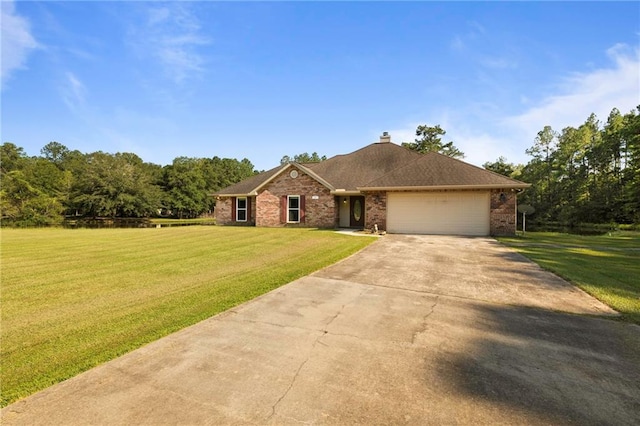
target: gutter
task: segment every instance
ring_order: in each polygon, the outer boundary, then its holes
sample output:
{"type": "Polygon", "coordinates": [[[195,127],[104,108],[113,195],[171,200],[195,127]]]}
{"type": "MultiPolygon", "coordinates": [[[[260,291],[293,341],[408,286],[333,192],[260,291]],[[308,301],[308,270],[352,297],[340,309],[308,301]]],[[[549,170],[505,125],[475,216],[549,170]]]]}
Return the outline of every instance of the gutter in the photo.
{"type": "Polygon", "coordinates": [[[352,190],[337,189],[330,192],[332,195],[341,196],[352,196],[352,195],[356,196],[363,195],[361,191],[357,190],[356,191],[352,190]]]}
{"type": "Polygon", "coordinates": [[[381,187],[357,187],[358,190],[363,192],[376,191],[426,191],[430,190],[457,189],[464,189],[468,190],[475,189],[520,189],[529,188],[532,184],[503,184],[505,185],[488,184],[482,185],[473,184],[469,185],[445,185],[423,186],[403,186],[381,187]]]}

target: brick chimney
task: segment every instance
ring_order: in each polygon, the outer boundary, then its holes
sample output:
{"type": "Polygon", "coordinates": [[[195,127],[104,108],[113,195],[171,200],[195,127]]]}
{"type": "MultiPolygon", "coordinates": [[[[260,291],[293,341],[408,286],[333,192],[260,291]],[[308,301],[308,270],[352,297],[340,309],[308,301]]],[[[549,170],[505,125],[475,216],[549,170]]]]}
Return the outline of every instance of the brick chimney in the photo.
{"type": "Polygon", "coordinates": [[[390,143],[391,141],[391,137],[387,131],[383,132],[382,136],[380,136],[380,143],[390,143]]]}

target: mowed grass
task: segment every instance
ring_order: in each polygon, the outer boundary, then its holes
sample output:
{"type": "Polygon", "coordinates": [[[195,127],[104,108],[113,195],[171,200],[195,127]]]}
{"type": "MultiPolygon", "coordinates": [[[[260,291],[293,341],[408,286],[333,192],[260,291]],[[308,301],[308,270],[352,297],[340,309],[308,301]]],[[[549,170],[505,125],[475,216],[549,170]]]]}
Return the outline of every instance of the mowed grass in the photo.
{"type": "Polygon", "coordinates": [[[568,280],[622,314],[622,319],[640,325],[640,234],[629,232],[616,233],[599,236],[583,236],[566,234],[529,232],[524,235],[511,238],[498,238],[501,242],[512,247],[544,268],[568,280]]]}
{"type": "Polygon", "coordinates": [[[2,230],[1,287],[1,378],[2,406],[56,383],[175,331],[214,315],[337,261],[361,249],[376,240],[372,238],[345,236],[334,232],[308,229],[278,229],[223,227],[179,227],[154,229],[66,229],[2,230]]]}

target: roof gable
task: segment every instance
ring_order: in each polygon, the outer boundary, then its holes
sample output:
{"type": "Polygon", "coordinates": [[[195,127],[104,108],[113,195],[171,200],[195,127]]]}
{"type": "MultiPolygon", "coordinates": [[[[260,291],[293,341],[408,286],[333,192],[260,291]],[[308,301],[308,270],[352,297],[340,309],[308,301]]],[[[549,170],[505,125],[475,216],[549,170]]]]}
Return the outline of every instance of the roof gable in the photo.
{"type": "Polygon", "coordinates": [[[317,175],[315,172],[304,165],[296,163],[288,163],[258,174],[225,188],[213,194],[215,196],[238,196],[257,195],[258,191],[281,174],[291,168],[296,168],[325,186],[330,190],[334,190],[334,187],[321,176],[317,175]]]}

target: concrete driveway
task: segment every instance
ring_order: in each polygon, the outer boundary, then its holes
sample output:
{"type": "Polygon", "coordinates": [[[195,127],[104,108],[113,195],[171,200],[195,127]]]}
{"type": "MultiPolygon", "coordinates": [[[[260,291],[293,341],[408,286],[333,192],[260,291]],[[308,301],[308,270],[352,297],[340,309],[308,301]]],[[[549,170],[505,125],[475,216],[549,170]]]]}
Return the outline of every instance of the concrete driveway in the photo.
{"type": "Polygon", "coordinates": [[[613,314],[606,306],[490,239],[453,237],[387,235],[361,252],[341,262],[210,319],[165,338],[2,409],[2,424],[299,424],[556,424],[605,425],[640,424],[640,327],[600,317],[613,314]]]}

